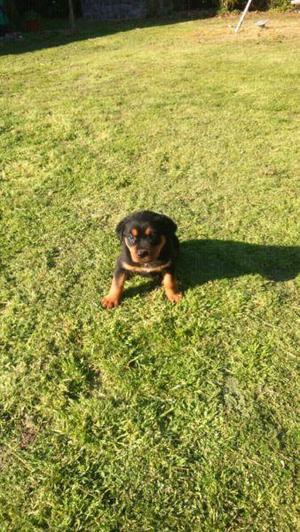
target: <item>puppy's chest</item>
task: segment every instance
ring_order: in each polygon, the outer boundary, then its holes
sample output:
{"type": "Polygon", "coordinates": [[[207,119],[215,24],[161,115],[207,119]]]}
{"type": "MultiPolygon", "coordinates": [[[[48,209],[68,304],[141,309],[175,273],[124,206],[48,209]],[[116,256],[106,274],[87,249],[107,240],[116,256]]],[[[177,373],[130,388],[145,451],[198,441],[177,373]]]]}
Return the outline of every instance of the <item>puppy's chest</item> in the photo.
{"type": "Polygon", "coordinates": [[[137,274],[143,276],[156,276],[161,274],[169,268],[171,264],[171,260],[161,263],[152,263],[140,265],[136,265],[128,263],[127,261],[123,260],[121,263],[121,267],[131,274],[137,274]]]}

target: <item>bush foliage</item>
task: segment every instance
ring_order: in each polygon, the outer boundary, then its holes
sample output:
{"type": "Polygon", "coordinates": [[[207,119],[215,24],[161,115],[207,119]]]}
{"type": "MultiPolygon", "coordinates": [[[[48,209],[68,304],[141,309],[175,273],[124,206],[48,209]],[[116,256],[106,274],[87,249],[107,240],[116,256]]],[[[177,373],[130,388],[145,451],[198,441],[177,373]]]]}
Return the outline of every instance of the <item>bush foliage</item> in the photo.
{"type": "MultiPolygon", "coordinates": [[[[243,8],[246,2],[242,0],[147,0],[148,4],[148,16],[153,16],[168,15],[175,12],[198,10],[210,10],[225,12],[243,8]]],[[[65,17],[68,13],[68,0],[18,0],[18,3],[14,0],[7,0],[7,5],[14,4],[21,15],[27,11],[34,9],[44,16],[49,17],[65,17]]],[[[251,8],[255,10],[274,9],[287,9],[290,4],[290,0],[253,0],[251,8]]],[[[78,16],[82,15],[81,0],[73,0],[74,8],[78,16]]]]}

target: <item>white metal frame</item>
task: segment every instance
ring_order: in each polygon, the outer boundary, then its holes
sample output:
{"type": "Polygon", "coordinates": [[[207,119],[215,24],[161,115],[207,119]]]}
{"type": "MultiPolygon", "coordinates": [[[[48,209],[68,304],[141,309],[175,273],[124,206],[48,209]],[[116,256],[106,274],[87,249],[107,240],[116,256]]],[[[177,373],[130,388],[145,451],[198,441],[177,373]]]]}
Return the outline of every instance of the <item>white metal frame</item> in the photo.
{"type": "Polygon", "coordinates": [[[238,23],[235,29],[235,33],[237,33],[239,30],[249,9],[252,2],[252,0],[248,0],[248,1],[243,12],[242,13],[238,23]]]}

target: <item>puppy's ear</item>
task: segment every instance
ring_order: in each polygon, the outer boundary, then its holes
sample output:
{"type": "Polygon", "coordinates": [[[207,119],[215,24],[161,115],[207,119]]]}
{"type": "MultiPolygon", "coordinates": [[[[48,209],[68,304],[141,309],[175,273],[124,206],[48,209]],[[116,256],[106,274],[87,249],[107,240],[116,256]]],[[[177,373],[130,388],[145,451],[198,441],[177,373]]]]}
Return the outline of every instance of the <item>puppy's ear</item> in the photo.
{"type": "Polygon", "coordinates": [[[159,215],[159,222],[161,226],[162,230],[165,234],[175,234],[177,227],[176,223],[170,218],[167,216],[163,215],[159,215]]]}
{"type": "Polygon", "coordinates": [[[120,240],[121,242],[123,238],[123,236],[124,230],[126,225],[128,222],[130,218],[129,216],[127,217],[126,217],[119,222],[115,230],[117,235],[120,240]]]}

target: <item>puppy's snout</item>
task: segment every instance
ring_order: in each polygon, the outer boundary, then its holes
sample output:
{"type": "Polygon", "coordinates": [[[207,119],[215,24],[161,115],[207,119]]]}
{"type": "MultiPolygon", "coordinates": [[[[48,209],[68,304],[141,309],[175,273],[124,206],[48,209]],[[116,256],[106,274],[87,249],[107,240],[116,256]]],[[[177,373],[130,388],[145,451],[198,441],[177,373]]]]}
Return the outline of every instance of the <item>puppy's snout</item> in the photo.
{"type": "Polygon", "coordinates": [[[137,251],[137,256],[140,258],[144,258],[148,255],[148,251],[146,250],[141,249],[137,251]]]}

